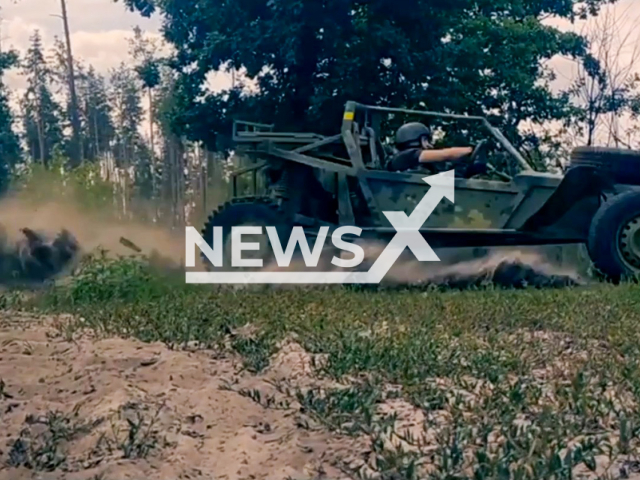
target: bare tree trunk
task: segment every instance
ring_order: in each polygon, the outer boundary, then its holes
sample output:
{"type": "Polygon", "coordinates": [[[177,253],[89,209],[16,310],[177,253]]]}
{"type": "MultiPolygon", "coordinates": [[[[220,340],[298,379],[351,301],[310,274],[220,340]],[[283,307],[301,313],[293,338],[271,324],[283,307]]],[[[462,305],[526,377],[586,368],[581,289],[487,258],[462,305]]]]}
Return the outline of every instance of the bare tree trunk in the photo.
{"type": "Polygon", "coordinates": [[[82,151],[80,143],[80,123],[78,111],[78,105],[75,84],[75,78],[73,61],[66,5],[66,0],[61,0],[61,5],[67,52],[68,76],[70,99],[70,111],[72,130],[72,137],[71,160],[72,166],[78,166],[82,161],[82,151]]]}
{"type": "Polygon", "coordinates": [[[152,196],[154,207],[153,212],[154,220],[157,220],[159,215],[157,198],[158,199],[157,191],[156,166],[155,144],[154,131],[154,124],[155,122],[153,106],[153,92],[151,88],[148,88],[149,119],[150,156],[150,166],[151,180],[152,196]]]}
{"type": "MultiPolygon", "coordinates": [[[[4,41],[2,30],[2,24],[4,20],[4,16],[2,14],[2,7],[0,7],[0,53],[4,52],[3,51],[4,41]]],[[[1,73],[0,76],[1,78],[1,73]]]]}
{"type": "Polygon", "coordinates": [[[48,161],[45,150],[46,147],[42,114],[42,110],[40,102],[38,104],[38,112],[37,125],[38,135],[40,163],[46,168],[48,168],[48,161]]]}
{"type": "Polygon", "coordinates": [[[163,166],[164,165],[162,174],[163,180],[162,197],[160,202],[164,207],[165,215],[161,216],[164,223],[171,228],[178,228],[184,225],[183,178],[184,163],[180,139],[174,135],[170,134],[164,138],[163,166]]]}
{"type": "Polygon", "coordinates": [[[95,152],[96,158],[100,158],[102,153],[101,150],[99,138],[99,132],[98,125],[97,112],[94,111],[93,119],[93,123],[95,143],[95,152]]]}
{"type": "Polygon", "coordinates": [[[175,227],[179,227],[180,223],[180,192],[179,169],[179,154],[180,156],[178,140],[177,137],[174,141],[172,151],[172,167],[173,201],[174,225],[175,227]]]}
{"type": "Polygon", "coordinates": [[[209,152],[205,150],[204,155],[204,159],[201,159],[201,189],[202,193],[201,197],[202,211],[203,218],[207,219],[206,218],[208,214],[208,200],[207,196],[208,182],[208,170],[209,156],[209,152]]]}
{"type": "Polygon", "coordinates": [[[148,88],[148,92],[149,114],[149,124],[150,144],[150,148],[153,156],[155,151],[154,132],[154,124],[153,99],[153,93],[151,88],[148,88]]]}
{"type": "Polygon", "coordinates": [[[169,149],[168,168],[169,172],[168,177],[168,181],[171,203],[171,225],[173,229],[177,226],[177,191],[176,184],[177,186],[176,177],[176,150],[174,137],[172,135],[169,145],[169,149]]]}
{"type": "Polygon", "coordinates": [[[174,175],[176,196],[177,226],[182,229],[185,224],[185,205],[184,198],[185,200],[184,183],[184,146],[180,138],[176,138],[175,167],[175,171],[174,175]]]}

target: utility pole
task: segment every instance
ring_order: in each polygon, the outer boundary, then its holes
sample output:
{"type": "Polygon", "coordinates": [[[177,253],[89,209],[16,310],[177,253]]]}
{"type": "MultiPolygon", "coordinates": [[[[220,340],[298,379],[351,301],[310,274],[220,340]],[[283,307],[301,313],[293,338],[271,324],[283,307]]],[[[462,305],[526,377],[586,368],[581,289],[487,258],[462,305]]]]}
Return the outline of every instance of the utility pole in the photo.
{"type": "Polygon", "coordinates": [[[78,112],[78,104],[75,85],[75,76],[69,29],[66,5],[66,0],[61,0],[62,17],[66,42],[68,70],[68,75],[70,98],[70,112],[73,138],[72,143],[71,162],[73,167],[78,166],[81,162],[80,127],[80,122],[78,112]]]}

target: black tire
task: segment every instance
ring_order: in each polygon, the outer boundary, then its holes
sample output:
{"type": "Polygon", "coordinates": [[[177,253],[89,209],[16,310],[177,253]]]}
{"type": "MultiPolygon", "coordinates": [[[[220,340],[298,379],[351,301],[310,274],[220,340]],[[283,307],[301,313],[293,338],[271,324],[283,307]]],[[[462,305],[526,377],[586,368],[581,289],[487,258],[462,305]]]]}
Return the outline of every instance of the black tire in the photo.
{"type": "Polygon", "coordinates": [[[577,147],[571,152],[570,168],[576,166],[586,166],[598,169],[616,183],[632,185],[640,185],[640,151],[613,148],[599,147],[577,147]]]}
{"type": "Polygon", "coordinates": [[[640,274],[640,224],[640,192],[629,192],[612,197],[601,205],[591,221],[587,244],[589,255],[598,273],[606,279],[616,282],[628,279],[636,279],[640,274]]]}
{"type": "MultiPolygon", "coordinates": [[[[223,245],[227,245],[231,235],[231,228],[240,225],[265,226],[274,226],[278,229],[279,238],[284,239],[288,238],[294,225],[290,219],[273,200],[267,197],[246,197],[232,200],[224,204],[210,215],[202,231],[203,239],[212,247],[214,227],[223,227],[223,245]]],[[[227,270],[230,265],[230,259],[227,254],[228,250],[225,247],[224,266],[215,270],[227,270]]],[[[201,257],[206,268],[210,271],[215,268],[202,252],[201,257]]],[[[263,265],[267,266],[271,260],[270,257],[263,257],[263,265]]],[[[264,241],[268,242],[266,231],[262,237],[264,241]]],[[[250,257],[250,252],[245,256],[250,257]]],[[[245,270],[252,270],[250,267],[245,270]]]]}

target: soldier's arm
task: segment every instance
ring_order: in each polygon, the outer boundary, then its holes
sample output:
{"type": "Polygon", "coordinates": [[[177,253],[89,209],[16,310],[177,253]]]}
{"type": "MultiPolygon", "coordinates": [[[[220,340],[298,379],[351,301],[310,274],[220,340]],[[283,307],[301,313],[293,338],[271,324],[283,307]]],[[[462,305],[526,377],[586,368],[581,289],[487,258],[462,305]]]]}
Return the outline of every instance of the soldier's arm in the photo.
{"type": "Polygon", "coordinates": [[[456,160],[473,152],[473,147],[454,147],[452,148],[434,150],[425,150],[420,153],[419,162],[424,163],[450,161],[456,160]]]}

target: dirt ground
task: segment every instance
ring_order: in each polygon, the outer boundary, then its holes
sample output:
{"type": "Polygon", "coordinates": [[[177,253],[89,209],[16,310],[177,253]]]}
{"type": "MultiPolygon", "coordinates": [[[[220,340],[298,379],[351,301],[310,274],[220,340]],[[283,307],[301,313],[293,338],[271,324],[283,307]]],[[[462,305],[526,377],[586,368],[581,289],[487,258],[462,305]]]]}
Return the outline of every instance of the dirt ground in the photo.
{"type": "Polygon", "coordinates": [[[273,382],[283,378],[304,381],[309,360],[295,345],[283,348],[266,372],[258,377],[239,372],[238,366],[231,358],[215,358],[211,352],[171,351],[161,344],[147,344],[121,339],[96,340],[88,336],[70,341],[58,335],[55,325],[61,319],[37,318],[24,314],[0,314],[0,367],[0,436],[0,479],[167,479],[232,479],[345,478],[339,466],[343,462],[352,462],[366,451],[365,445],[353,439],[331,434],[303,418],[297,409],[265,408],[237,390],[273,390],[273,382]]]}
{"type": "MultiPolygon", "coordinates": [[[[0,480],[138,480],[219,479],[336,480],[357,478],[354,472],[374,459],[370,437],[340,435],[328,429],[295,401],[295,393],[318,387],[332,388],[340,386],[318,376],[313,367],[323,356],[312,357],[291,338],[282,344],[263,374],[254,375],[242,370],[237,358],[210,351],[170,350],[164,345],[120,339],[99,339],[86,334],[70,338],[63,337],[65,317],[40,317],[18,312],[0,312],[0,436],[0,480]]],[[[423,455],[437,446],[436,431],[450,421],[446,409],[429,411],[430,421],[426,422],[425,412],[391,394],[380,406],[380,413],[395,416],[393,429],[405,438],[423,439],[423,455]]],[[[631,472],[627,456],[616,458],[612,464],[603,456],[597,457],[597,475],[626,471],[610,478],[640,479],[635,460],[631,472]]],[[[585,355],[570,348],[545,370],[533,372],[540,380],[558,372],[571,355],[585,355]]],[[[457,395],[472,396],[482,393],[460,390],[446,379],[432,380],[457,395]]],[[[399,436],[382,438],[389,452],[399,447],[411,449],[399,436]]],[[[599,478],[581,466],[574,468],[575,478],[599,478]]],[[[566,343],[563,335],[541,334],[551,347],[556,342],[566,343]]],[[[252,335],[249,325],[231,335],[252,335]]],[[[423,466],[426,473],[430,468],[427,461],[423,466]]]]}

